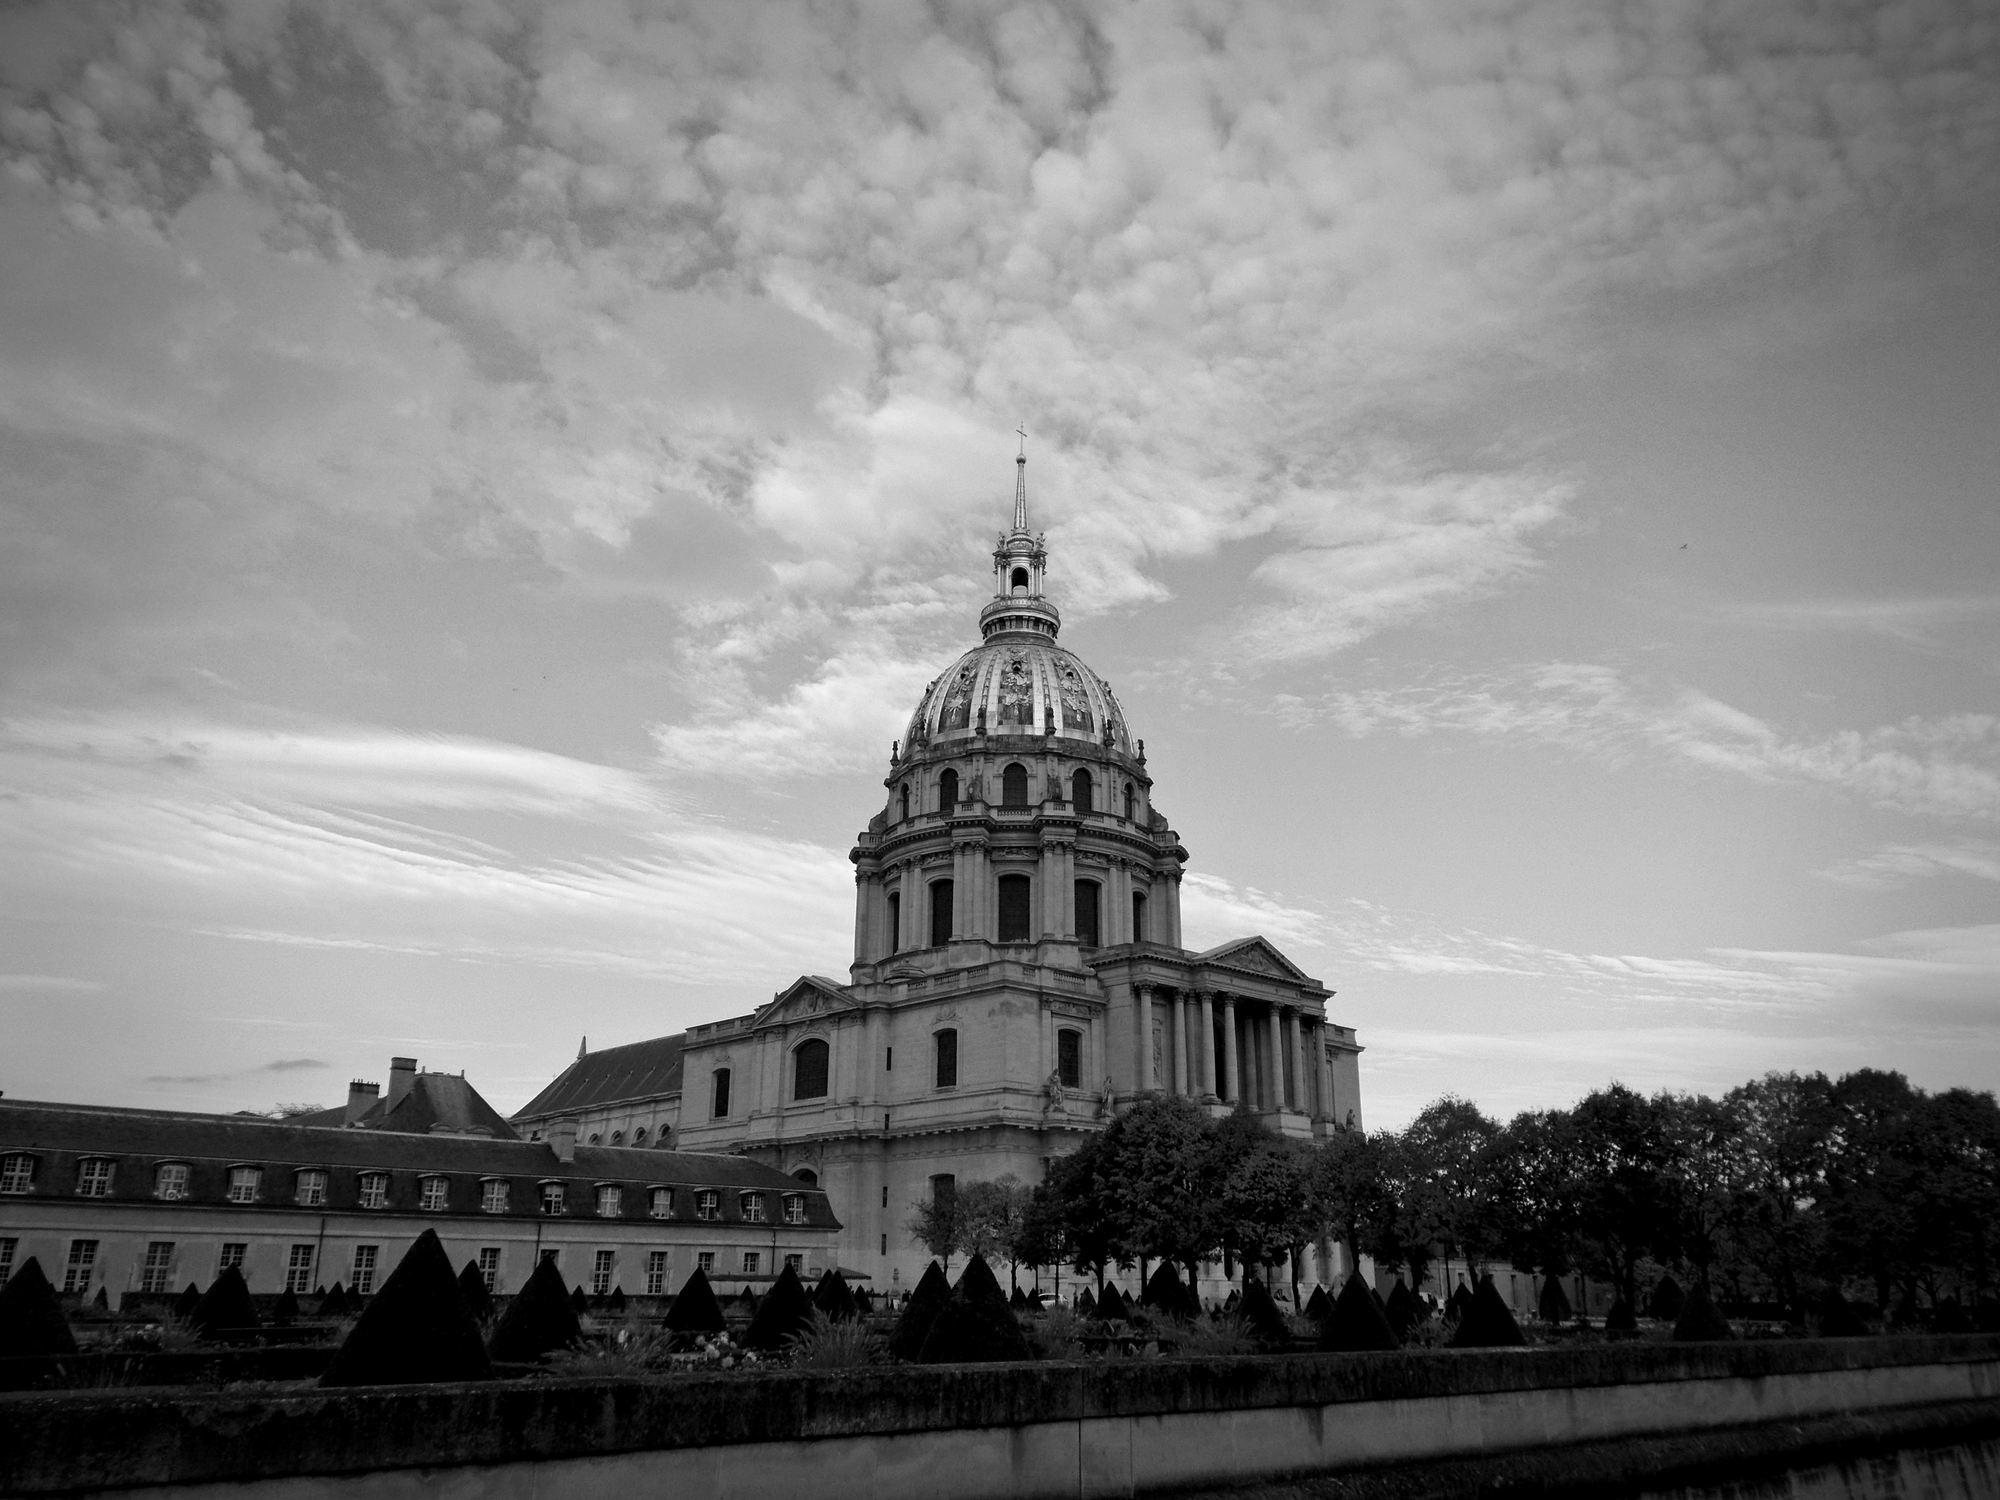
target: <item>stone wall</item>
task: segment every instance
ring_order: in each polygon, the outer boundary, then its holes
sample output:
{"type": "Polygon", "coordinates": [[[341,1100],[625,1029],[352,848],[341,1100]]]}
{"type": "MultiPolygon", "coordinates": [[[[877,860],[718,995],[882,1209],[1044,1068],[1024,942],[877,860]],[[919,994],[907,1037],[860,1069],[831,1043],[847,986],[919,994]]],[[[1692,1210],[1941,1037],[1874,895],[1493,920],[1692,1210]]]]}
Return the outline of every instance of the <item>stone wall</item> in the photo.
{"type": "Polygon", "coordinates": [[[544,1380],[300,1393],[120,1391],[0,1395],[0,1494],[125,1494],[172,1482],[182,1500],[229,1494],[245,1500],[434,1495],[446,1479],[454,1496],[689,1494],[812,1494],[815,1500],[1126,1495],[1453,1462],[1492,1463],[1584,1450],[1627,1456],[1661,1443],[1780,1459],[1812,1432],[1821,1450],[1842,1432],[1986,1434],[2000,1429],[2000,1337],[1972,1336],[1373,1355],[915,1368],[612,1380],[544,1380]]]}

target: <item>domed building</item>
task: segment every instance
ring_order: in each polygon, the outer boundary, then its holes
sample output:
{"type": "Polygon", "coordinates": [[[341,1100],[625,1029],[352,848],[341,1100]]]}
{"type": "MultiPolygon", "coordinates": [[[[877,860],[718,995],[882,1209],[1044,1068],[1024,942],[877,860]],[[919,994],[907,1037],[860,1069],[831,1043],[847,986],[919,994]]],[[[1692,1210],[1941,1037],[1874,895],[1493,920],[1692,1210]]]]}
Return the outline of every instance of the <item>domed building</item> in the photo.
{"type": "MultiPolygon", "coordinates": [[[[1059,641],[1061,613],[1047,596],[1045,539],[1028,528],[1024,457],[1019,458],[1012,526],[993,551],[995,595],[979,614],[980,642],[928,686],[890,755],[883,802],[850,854],[856,873],[854,951],[847,981],[803,975],[756,1012],[634,1045],[585,1054],[513,1120],[523,1135],[572,1126],[588,1138],[740,1152],[825,1189],[842,1226],[838,1261],[884,1290],[911,1286],[930,1257],[905,1228],[916,1205],[959,1184],[1011,1174],[1027,1184],[1123,1108],[1156,1091],[1185,1095],[1216,1112],[1244,1108],[1283,1134],[1307,1137],[1361,1124],[1357,1041],[1325,1015],[1331,992],[1256,935],[1193,954],[1181,944],[1180,891],[1187,852],[1155,803],[1144,749],[1107,682],[1059,641]]],[[[774,1225],[773,1270],[784,1248],[774,1225]]],[[[1327,1281],[1335,1265],[1306,1268],[1327,1281]]]]}

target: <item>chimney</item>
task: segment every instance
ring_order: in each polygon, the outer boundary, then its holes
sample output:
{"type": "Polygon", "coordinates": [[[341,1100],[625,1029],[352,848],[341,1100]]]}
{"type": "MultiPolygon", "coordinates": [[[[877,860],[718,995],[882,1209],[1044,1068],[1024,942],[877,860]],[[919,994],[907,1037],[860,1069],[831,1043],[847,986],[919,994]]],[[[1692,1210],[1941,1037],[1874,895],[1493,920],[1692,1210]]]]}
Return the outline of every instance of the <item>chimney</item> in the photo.
{"type": "Polygon", "coordinates": [[[377,1083],[355,1080],[350,1082],[343,1120],[343,1127],[354,1127],[365,1113],[377,1102],[381,1090],[377,1083]]]}
{"type": "Polygon", "coordinates": [[[573,1164],[578,1130],[577,1120],[572,1119],[558,1119],[549,1125],[546,1132],[546,1141],[560,1163],[573,1164]]]}
{"type": "Polygon", "coordinates": [[[394,1110],[410,1092],[413,1086],[417,1067],[416,1059],[407,1057],[392,1057],[391,1062],[385,1112],[394,1110]]]}

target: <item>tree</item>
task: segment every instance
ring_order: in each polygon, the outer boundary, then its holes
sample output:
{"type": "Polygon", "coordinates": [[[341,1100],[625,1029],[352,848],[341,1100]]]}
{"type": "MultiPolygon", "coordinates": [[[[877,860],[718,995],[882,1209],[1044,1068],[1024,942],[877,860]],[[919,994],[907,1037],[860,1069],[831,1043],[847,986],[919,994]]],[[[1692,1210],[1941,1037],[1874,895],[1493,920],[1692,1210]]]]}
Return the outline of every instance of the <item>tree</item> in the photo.
{"type": "Polygon", "coordinates": [[[1315,1229],[1307,1160],[1294,1143],[1272,1136],[1235,1161],[1222,1183],[1219,1201],[1226,1244],[1244,1260],[1246,1275],[1251,1264],[1272,1267],[1309,1239],[1315,1229]]]}
{"type": "Polygon", "coordinates": [[[1475,1270],[1473,1255],[1486,1249],[1492,1236],[1487,1224],[1490,1200],[1485,1169],[1488,1151],[1500,1128],[1468,1101],[1448,1094],[1422,1110],[1399,1139],[1400,1183],[1406,1217],[1405,1237],[1424,1236],[1438,1245],[1448,1265],[1454,1256],[1465,1255],[1469,1272],[1475,1270]]]}
{"type": "Polygon", "coordinates": [[[1742,1125],[1735,1141],[1740,1199],[1736,1223],[1743,1280],[1767,1284],[1780,1302],[1802,1317],[1808,1299],[1803,1280],[1822,1259],[1823,1221],[1818,1209],[1826,1194],[1829,1145],[1834,1123],[1833,1087],[1824,1074],[1772,1073],[1730,1091],[1723,1101],[1742,1125]]]}
{"type": "Polygon", "coordinates": [[[1222,1146],[1215,1123],[1193,1101],[1173,1095],[1147,1099],[1117,1118],[1103,1134],[1098,1177],[1118,1259],[1123,1263],[1169,1258],[1182,1266],[1193,1281],[1200,1259],[1216,1250],[1221,1236],[1218,1196],[1222,1146]]]}
{"type": "Polygon", "coordinates": [[[1376,1243],[1394,1219],[1395,1205],[1389,1184],[1387,1154],[1380,1139],[1357,1130],[1336,1132],[1319,1147],[1310,1166],[1310,1196],[1316,1230],[1339,1239],[1346,1247],[1349,1266],[1356,1266],[1363,1251],[1376,1243]]]}
{"type": "Polygon", "coordinates": [[[1016,1271],[1021,1253],[1024,1219],[1031,1193],[1012,1173],[995,1180],[966,1183],[958,1187],[959,1236],[956,1247],[968,1256],[979,1255],[990,1261],[1005,1257],[1010,1267],[1010,1289],[1018,1284],[1016,1271]]]}
{"type": "Polygon", "coordinates": [[[1521,1112],[1489,1142],[1485,1172],[1489,1202],[1485,1226],[1491,1249],[1518,1267],[1545,1276],[1559,1276],[1570,1270],[1576,1252],[1578,1187],[1569,1123],[1563,1111],[1521,1112]]]}
{"type": "Polygon", "coordinates": [[[964,1217],[959,1194],[954,1187],[940,1183],[929,1198],[912,1201],[905,1227],[908,1233],[948,1269],[951,1255],[960,1248],[964,1237],[964,1217]]]}
{"type": "Polygon", "coordinates": [[[1740,1141],[1745,1129],[1743,1118],[1726,1100],[1719,1102],[1700,1095],[1659,1094],[1653,1102],[1661,1142],[1664,1225],[1662,1247],[1693,1265],[1697,1288],[1710,1289],[1712,1271],[1724,1237],[1737,1218],[1742,1206],[1744,1178],[1740,1141]]]}
{"type": "Polygon", "coordinates": [[[1628,1306],[1638,1306],[1637,1275],[1638,1263],[1663,1243],[1671,1232],[1663,1171],[1663,1144],[1658,1112],[1647,1099],[1617,1083],[1586,1096],[1568,1115],[1568,1148],[1576,1165],[1578,1236],[1585,1270],[1613,1283],[1628,1306]]]}

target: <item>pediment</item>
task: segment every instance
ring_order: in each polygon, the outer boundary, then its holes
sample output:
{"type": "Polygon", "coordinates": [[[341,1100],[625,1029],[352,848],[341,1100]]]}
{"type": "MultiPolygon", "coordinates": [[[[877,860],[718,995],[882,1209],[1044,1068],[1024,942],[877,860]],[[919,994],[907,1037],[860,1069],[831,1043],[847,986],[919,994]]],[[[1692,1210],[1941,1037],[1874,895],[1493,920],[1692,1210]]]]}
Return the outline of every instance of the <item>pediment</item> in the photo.
{"type": "Polygon", "coordinates": [[[1266,939],[1259,935],[1224,943],[1195,956],[1195,963],[1225,967],[1262,974],[1319,988],[1318,981],[1303,971],[1266,939]]]}
{"type": "Polygon", "coordinates": [[[759,1028],[808,1021],[852,1008],[854,1001],[845,988],[828,979],[810,975],[801,977],[775,997],[756,1017],[755,1024],[759,1028]]]}

